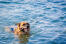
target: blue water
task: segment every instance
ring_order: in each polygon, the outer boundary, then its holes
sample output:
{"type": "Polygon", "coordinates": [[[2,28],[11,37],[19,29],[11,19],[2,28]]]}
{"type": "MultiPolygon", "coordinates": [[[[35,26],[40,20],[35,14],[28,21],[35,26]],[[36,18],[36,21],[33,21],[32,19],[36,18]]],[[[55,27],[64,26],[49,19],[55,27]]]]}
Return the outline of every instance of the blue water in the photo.
{"type": "Polygon", "coordinates": [[[65,16],[66,12],[66,0],[0,0],[0,44],[19,44],[19,40],[18,42],[17,38],[14,38],[14,34],[6,32],[5,31],[4,27],[7,26],[15,25],[17,23],[22,21],[26,21],[30,23],[31,27],[30,33],[32,33],[32,34],[29,38],[27,44],[66,44],[66,26],[65,28],[66,24],[66,14],[65,16]]]}

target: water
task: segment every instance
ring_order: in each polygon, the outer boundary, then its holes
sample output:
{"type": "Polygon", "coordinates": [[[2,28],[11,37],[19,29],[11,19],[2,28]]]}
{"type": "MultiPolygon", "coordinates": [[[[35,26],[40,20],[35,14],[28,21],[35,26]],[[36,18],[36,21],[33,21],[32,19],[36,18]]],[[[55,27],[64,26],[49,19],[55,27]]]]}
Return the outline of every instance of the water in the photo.
{"type": "Polygon", "coordinates": [[[65,29],[66,23],[66,15],[65,17],[66,11],[66,0],[5,0],[7,1],[4,0],[0,0],[0,44],[19,44],[19,42],[17,38],[14,38],[14,34],[12,33],[5,32],[4,27],[7,26],[15,25],[17,23],[22,21],[26,21],[30,23],[31,27],[30,33],[32,33],[32,34],[29,38],[27,44],[66,44],[66,27],[65,29]]]}

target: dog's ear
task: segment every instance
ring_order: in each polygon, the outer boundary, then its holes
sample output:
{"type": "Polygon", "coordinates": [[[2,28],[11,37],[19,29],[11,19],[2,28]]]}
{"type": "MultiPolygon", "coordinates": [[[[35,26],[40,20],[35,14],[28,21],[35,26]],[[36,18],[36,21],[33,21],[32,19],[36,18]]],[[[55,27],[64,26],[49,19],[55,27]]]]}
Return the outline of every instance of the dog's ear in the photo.
{"type": "Polygon", "coordinates": [[[16,23],[16,25],[20,27],[20,23],[16,23]]]}

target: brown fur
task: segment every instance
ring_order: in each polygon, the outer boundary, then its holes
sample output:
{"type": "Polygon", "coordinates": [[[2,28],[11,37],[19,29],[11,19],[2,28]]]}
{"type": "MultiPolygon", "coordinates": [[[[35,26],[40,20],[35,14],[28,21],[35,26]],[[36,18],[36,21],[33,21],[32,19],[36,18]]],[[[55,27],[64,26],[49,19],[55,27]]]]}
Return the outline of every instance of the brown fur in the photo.
{"type": "MultiPolygon", "coordinates": [[[[17,28],[15,28],[14,33],[14,34],[18,35],[25,34],[29,34],[30,29],[30,27],[29,23],[25,22],[20,22],[22,23],[17,23],[17,28]],[[27,32],[25,32],[21,31],[20,27],[21,28],[27,27],[25,26],[24,25],[24,24],[27,25],[28,23],[29,27],[29,28],[27,28],[27,32]]],[[[23,30],[26,31],[26,29],[23,30]]]]}
{"type": "Polygon", "coordinates": [[[29,36],[30,38],[29,30],[30,32],[30,25],[28,24],[30,23],[24,22],[20,22],[22,23],[17,23],[17,28],[15,28],[14,33],[16,35],[18,35],[19,41],[20,44],[25,43],[23,44],[27,44],[28,40],[29,36]],[[27,28],[26,28],[27,30],[25,33],[25,27],[27,27],[27,26],[24,25],[28,25],[29,27],[27,28]],[[23,28],[24,30],[24,32],[20,30],[22,29],[19,28],[23,28]]]}

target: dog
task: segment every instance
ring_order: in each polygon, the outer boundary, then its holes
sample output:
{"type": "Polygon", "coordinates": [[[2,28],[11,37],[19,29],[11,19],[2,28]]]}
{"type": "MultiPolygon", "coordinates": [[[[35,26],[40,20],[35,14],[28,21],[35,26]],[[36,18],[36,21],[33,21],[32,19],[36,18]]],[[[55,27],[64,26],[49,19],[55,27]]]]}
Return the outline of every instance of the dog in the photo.
{"type": "Polygon", "coordinates": [[[27,44],[28,40],[29,36],[30,38],[30,32],[29,34],[30,30],[30,24],[26,22],[21,22],[16,24],[17,26],[17,28],[15,28],[14,33],[16,35],[18,35],[19,43],[20,44],[25,43],[23,44],[27,44]]]}
{"type": "Polygon", "coordinates": [[[29,36],[30,38],[30,24],[27,22],[19,22],[21,23],[16,23],[16,26],[10,26],[12,27],[11,29],[9,25],[8,28],[6,25],[6,31],[11,32],[15,34],[15,38],[16,37],[20,40],[18,41],[20,44],[25,43],[26,44],[28,41],[29,36]],[[14,28],[13,29],[13,27],[14,27],[14,28]]]}
{"type": "Polygon", "coordinates": [[[21,22],[16,24],[17,26],[17,28],[15,28],[14,33],[16,35],[27,34],[29,34],[30,30],[30,24],[26,22],[21,22]]]}

